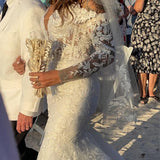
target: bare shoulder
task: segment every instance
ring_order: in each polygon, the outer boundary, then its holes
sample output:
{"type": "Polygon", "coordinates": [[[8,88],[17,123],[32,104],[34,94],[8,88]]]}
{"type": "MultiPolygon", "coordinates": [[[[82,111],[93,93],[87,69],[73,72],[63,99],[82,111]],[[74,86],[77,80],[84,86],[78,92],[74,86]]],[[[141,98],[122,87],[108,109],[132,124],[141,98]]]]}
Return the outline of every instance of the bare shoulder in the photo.
{"type": "Polygon", "coordinates": [[[103,6],[101,4],[97,4],[94,0],[85,0],[84,3],[84,8],[88,9],[86,10],[91,10],[96,12],[97,13],[104,13],[105,12],[103,6]]]}

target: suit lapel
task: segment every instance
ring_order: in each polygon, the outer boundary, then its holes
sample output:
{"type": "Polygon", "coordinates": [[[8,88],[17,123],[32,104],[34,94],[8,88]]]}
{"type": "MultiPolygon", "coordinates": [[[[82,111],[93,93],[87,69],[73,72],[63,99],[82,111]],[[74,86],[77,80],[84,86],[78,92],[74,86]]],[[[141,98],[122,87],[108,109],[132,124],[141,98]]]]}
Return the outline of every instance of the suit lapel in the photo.
{"type": "Polygon", "coordinates": [[[10,18],[9,14],[10,16],[9,12],[10,13],[9,11],[8,14],[7,12],[5,16],[0,23],[0,32],[4,30],[7,26],[10,18]]]}
{"type": "Polygon", "coordinates": [[[0,20],[0,32],[4,31],[5,29],[8,25],[9,24],[12,22],[13,22],[14,18],[16,21],[16,17],[14,17],[14,10],[16,9],[17,11],[18,7],[18,3],[15,2],[11,7],[12,8],[8,8],[8,10],[6,14],[2,20],[1,22],[0,20]]]}

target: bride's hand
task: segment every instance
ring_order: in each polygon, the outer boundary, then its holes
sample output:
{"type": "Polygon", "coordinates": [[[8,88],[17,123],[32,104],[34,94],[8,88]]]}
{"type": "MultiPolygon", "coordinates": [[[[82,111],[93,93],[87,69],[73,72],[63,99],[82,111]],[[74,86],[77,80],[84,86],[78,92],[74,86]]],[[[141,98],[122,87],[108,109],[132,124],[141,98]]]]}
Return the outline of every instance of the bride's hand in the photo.
{"type": "Polygon", "coordinates": [[[33,73],[33,72],[29,74],[30,76],[30,81],[32,82],[33,88],[37,89],[41,88],[45,88],[46,87],[55,85],[61,83],[61,81],[59,75],[59,71],[55,70],[52,70],[47,72],[43,72],[33,73]]]}

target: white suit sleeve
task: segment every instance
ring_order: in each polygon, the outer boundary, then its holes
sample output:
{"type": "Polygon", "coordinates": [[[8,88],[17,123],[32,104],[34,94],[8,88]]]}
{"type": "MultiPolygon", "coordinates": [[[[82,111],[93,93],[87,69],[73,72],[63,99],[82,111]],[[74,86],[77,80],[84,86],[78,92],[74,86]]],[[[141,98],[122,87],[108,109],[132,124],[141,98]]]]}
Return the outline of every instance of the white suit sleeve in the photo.
{"type": "Polygon", "coordinates": [[[21,113],[29,116],[33,116],[37,115],[39,108],[39,103],[40,99],[36,96],[35,95],[35,89],[33,89],[31,83],[29,79],[29,72],[28,62],[30,58],[30,56],[28,50],[26,46],[26,39],[28,38],[32,39],[33,38],[39,38],[43,39],[43,34],[40,27],[40,22],[42,15],[43,17],[44,9],[39,7],[40,6],[33,6],[27,10],[27,13],[25,13],[22,21],[21,30],[21,36],[20,34],[21,40],[21,57],[26,61],[25,74],[23,75],[22,86],[22,93],[20,105],[20,111],[21,113]]]}

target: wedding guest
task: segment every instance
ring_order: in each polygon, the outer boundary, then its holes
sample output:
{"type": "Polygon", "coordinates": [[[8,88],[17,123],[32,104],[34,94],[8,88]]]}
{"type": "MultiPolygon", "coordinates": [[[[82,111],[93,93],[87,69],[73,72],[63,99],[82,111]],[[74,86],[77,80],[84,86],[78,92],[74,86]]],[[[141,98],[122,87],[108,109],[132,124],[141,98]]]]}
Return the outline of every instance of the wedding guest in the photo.
{"type": "Polygon", "coordinates": [[[29,78],[28,74],[29,70],[26,64],[26,70],[23,76],[20,75],[14,71],[12,65],[18,56],[20,56],[24,59],[27,64],[30,56],[28,50],[26,46],[26,39],[32,36],[37,36],[42,37],[43,34],[39,31],[41,30],[40,25],[40,20],[41,16],[44,12],[45,9],[41,2],[37,0],[8,0],[3,4],[3,9],[0,15],[0,54],[1,58],[0,69],[0,89],[1,93],[5,106],[10,121],[11,121],[20,154],[22,160],[26,159],[28,160],[32,160],[36,159],[37,152],[33,150],[26,147],[25,144],[25,137],[28,131],[32,126],[33,117],[37,116],[40,111],[38,106],[39,102],[39,98],[34,96],[34,90],[29,82],[29,78]]]}
{"type": "Polygon", "coordinates": [[[18,150],[17,149],[15,141],[12,130],[5,108],[1,95],[0,96],[0,157],[1,155],[0,159],[3,160],[19,160],[18,150]]]}
{"type": "Polygon", "coordinates": [[[132,31],[131,42],[134,49],[134,51],[131,56],[131,62],[135,70],[139,75],[139,80],[141,92],[141,96],[140,101],[141,104],[145,104],[148,102],[148,98],[157,102],[160,102],[160,98],[155,95],[154,90],[154,89],[158,74],[160,73],[160,45],[159,41],[160,29],[159,31],[160,23],[160,15],[159,17],[160,11],[160,1],[158,0],[136,0],[134,7],[134,9],[138,14],[132,31]],[[146,82],[148,78],[149,77],[148,95],[147,96],[146,82]]]}
{"type": "Polygon", "coordinates": [[[118,1],[120,5],[120,7],[118,15],[119,19],[119,22],[123,36],[124,44],[128,43],[127,42],[126,31],[126,17],[128,16],[129,12],[128,8],[126,6],[123,1],[124,0],[118,0],[118,1]]]}
{"type": "Polygon", "coordinates": [[[127,7],[129,11],[129,14],[126,18],[127,28],[126,32],[127,38],[127,45],[128,47],[132,44],[130,44],[131,42],[131,38],[132,28],[137,16],[137,13],[134,8],[134,4],[136,0],[124,0],[124,2],[127,7]]]}

